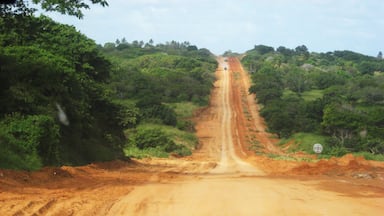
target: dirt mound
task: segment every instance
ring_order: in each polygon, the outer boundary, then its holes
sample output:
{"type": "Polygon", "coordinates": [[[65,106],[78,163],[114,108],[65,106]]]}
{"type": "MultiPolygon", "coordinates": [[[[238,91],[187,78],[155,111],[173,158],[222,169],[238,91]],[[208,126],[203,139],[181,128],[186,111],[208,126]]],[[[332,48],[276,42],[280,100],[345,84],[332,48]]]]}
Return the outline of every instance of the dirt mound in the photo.
{"type": "Polygon", "coordinates": [[[365,160],[363,157],[356,157],[351,154],[348,154],[340,158],[332,158],[328,160],[323,159],[313,163],[309,162],[301,162],[298,166],[291,169],[287,173],[295,175],[318,175],[341,176],[349,176],[357,178],[383,178],[382,173],[384,173],[384,169],[383,164],[378,163],[365,160]]]}
{"type": "Polygon", "coordinates": [[[0,181],[2,184],[11,185],[21,185],[25,184],[32,185],[38,185],[43,184],[54,181],[64,178],[71,178],[72,176],[69,172],[62,168],[58,167],[46,167],[42,169],[34,172],[26,171],[1,170],[0,171],[0,181]]]}
{"type": "Polygon", "coordinates": [[[161,180],[174,178],[172,174],[159,174],[150,170],[143,169],[144,165],[134,161],[110,161],[112,162],[97,163],[75,167],[68,166],[58,167],[46,167],[38,171],[31,172],[27,171],[0,170],[0,211],[0,215],[45,215],[49,213],[49,215],[104,215],[109,207],[109,203],[115,202],[115,200],[131,191],[135,185],[140,185],[149,182],[157,182],[161,180]]]}
{"type": "Polygon", "coordinates": [[[83,187],[100,184],[100,182],[107,180],[113,181],[115,179],[124,179],[125,182],[132,182],[132,183],[144,181],[150,177],[144,172],[139,172],[136,176],[129,172],[136,172],[143,165],[141,165],[134,161],[125,161],[115,160],[117,161],[95,163],[83,166],[74,167],[70,166],[54,167],[44,167],[43,169],[36,171],[20,171],[0,169],[0,189],[7,190],[15,190],[24,187],[32,187],[41,188],[39,187],[51,188],[79,187],[83,187]]]}
{"type": "Polygon", "coordinates": [[[370,161],[366,160],[362,157],[356,157],[351,154],[348,154],[340,158],[323,159],[313,162],[289,160],[282,160],[274,159],[263,156],[250,157],[248,160],[253,164],[263,169],[267,173],[272,176],[313,176],[317,175],[332,176],[339,176],[370,179],[379,179],[384,180],[384,162],[370,161]]]}

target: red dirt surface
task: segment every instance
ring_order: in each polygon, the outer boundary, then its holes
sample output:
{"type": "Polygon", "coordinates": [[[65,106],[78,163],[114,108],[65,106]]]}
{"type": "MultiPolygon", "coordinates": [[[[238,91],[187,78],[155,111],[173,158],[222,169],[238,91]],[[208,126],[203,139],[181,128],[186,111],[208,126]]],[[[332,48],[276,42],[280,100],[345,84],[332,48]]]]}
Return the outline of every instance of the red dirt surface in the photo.
{"type": "MultiPolygon", "coordinates": [[[[214,85],[209,106],[196,112],[195,118],[197,134],[200,144],[191,157],[163,159],[149,159],[98,163],[77,167],[47,167],[37,172],[0,170],[0,215],[256,215],[380,215],[384,206],[384,163],[369,161],[351,155],[314,162],[305,162],[277,160],[255,154],[255,149],[260,152],[285,156],[284,152],[274,145],[278,140],[266,131],[265,123],[259,115],[254,95],[247,94],[251,81],[237,58],[230,57],[227,62],[222,58],[218,58],[220,65],[216,72],[217,80],[214,85]],[[225,65],[229,70],[224,70],[225,65]]],[[[296,157],[309,157],[297,152],[296,157]]]]}

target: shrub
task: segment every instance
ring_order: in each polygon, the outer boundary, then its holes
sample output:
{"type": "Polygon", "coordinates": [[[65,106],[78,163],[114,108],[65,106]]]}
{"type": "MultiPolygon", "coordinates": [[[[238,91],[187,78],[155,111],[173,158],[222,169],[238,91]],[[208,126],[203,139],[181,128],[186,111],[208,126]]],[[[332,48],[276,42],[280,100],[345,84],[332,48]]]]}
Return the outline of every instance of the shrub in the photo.
{"type": "Polygon", "coordinates": [[[153,105],[149,107],[145,107],[141,109],[141,114],[143,119],[157,119],[161,120],[161,122],[167,125],[169,125],[176,126],[177,122],[176,114],[174,110],[166,105],[161,104],[159,105],[153,105]]]}
{"type": "Polygon", "coordinates": [[[139,149],[152,148],[160,147],[164,149],[165,150],[170,148],[175,143],[170,139],[169,139],[163,131],[153,128],[138,128],[136,132],[131,138],[131,142],[133,142],[139,149]]]}
{"type": "Polygon", "coordinates": [[[19,114],[8,115],[3,121],[0,122],[0,162],[1,160],[0,166],[4,168],[20,169],[35,170],[40,168],[44,164],[60,164],[59,151],[59,126],[54,121],[52,117],[44,115],[37,115],[23,116],[19,114]]]}
{"type": "Polygon", "coordinates": [[[191,150],[186,146],[182,144],[176,144],[173,140],[170,134],[157,127],[148,127],[142,126],[137,128],[135,132],[132,131],[132,133],[129,138],[130,138],[130,142],[128,148],[136,147],[141,150],[145,150],[152,149],[158,152],[174,153],[180,156],[186,156],[192,154],[191,150]]]}
{"type": "Polygon", "coordinates": [[[356,152],[358,153],[353,153],[354,156],[361,156],[365,158],[367,160],[371,160],[384,161],[384,154],[373,154],[369,152],[356,152]]]}
{"type": "Polygon", "coordinates": [[[178,155],[181,156],[187,156],[192,155],[192,151],[187,147],[183,145],[176,145],[176,149],[173,152],[178,155]]]}
{"type": "Polygon", "coordinates": [[[195,132],[195,126],[194,122],[193,122],[190,120],[179,120],[177,123],[177,128],[181,130],[182,130],[189,132],[195,132]]]}

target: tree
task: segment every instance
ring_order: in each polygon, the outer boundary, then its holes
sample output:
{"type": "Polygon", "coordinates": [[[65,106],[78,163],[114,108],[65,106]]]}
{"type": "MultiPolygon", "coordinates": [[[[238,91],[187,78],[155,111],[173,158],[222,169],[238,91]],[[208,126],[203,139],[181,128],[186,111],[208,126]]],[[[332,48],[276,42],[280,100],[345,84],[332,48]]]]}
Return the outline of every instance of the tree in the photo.
{"type": "Polygon", "coordinates": [[[16,2],[16,0],[2,0],[1,2],[0,0],[0,4],[15,4],[16,2]]]}
{"type": "Polygon", "coordinates": [[[300,45],[302,46],[298,46],[295,48],[295,52],[300,55],[307,55],[305,56],[309,55],[309,53],[307,47],[304,45],[300,45]]]}
{"type": "Polygon", "coordinates": [[[258,52],[261,56],[262,55],[269,53],[274,52],[274,48],[272,47],[267,46],[263,45],[255,45],[254,48],[254,50],[258,52]]]}
{"type": "Polygon", "coordinates": [[[315,71],[317,72],[311,73],[312,79],[316,87],[320,89],[325,89],[331,86],[336,85],[343,85],[345,84],[347,79],[341,74],[333,72],[315,71]]]}
{"type": "Polygon", "coordinates": [[[109,43],[105,43],[103,47],[104,50],[109,51],[113,51],[115,49],[116,45],[115,43],[107,42],[109,43]]]}
{"type": "Polygon", "coordinates": [[[191,45],[187,47],[187,50],[190,51],[197,51],[198,50],[197,46],[193,45],[191,45]]]}
{"type": "MultiPolygon", "coordinates": [[[[0,18],[0,104],[0,124],[4,121],[4,117],[16,112],[22,116],[22,121],[12,117],[9,123],[4,123],[5,127],[12,125],[24,125],[24,119],[32,122],[27,128],[37,125],[36,131],[46,130],[42,139],[47,139],[47,144],[35,145],[36,150],[42,158],[43,165],[53,165],[57,162],[56,152],[59,156],[60,162],[64,164],[82,164],[99,160],[110,160],[122,155],[122,144],[124,140],[123,129],[135,124],[135,113],[127,110],[111,101],[106,84],[110,74],[111,64],[100,52],[95,42],[78,32],[74,27],[59,24],[44,16],[38,18],[31,16],[6,16],[0,18]],[[56,103],[60,104],[69,119],[70,126],[61,125],[58,121],[56,103]],[[47,136],[58,132],[57,145],[47,136]],[[46,116],[40,117],[35,121],[33,116],[46,116]],[[59,146],[59,153],[54,149],[59,146]],[[54,124],[58,129],[54,130],[54,124]]],[[[6,140],[0,139],[0,149],[15,142],[19,146],[30,140],[17,136],[3,134],[6,140]]],[[[13,146],[10,151],[17,155],[20,149],[13,146]]]]}
{"type": "Polygon", "coordinates": [[[37,9],[27,7],[23,0],[16,0],[11,3],[13,4],[0,4],[0,15],[3,17],[9,15],[20,15],[29,16],[33,14],[36,10],[37,9]]]}
{"type": "Polygon", "coordinates": [[[261,111],[262,116],[267,120],[268,127],[272,132],[276,133],[281,137],[288,137],[294,133],[301,131],[307,132],[313,130],[316,126],[314,120],[309,118],[306,112],[306,105],[304,100],[295,95],[293,95],[283,98],[285,99],[276,99],[269,102],[261,111]]]}
{"type": "Polygon", "coordinates": [[[291,90],[299,94],[299,95],[308,88],[307,83],[308,85],[308,76],[305,72],[305,71],[297,67],[294,67],[288,71],[285,76],[286,76],[285,81],[286,79],[286,87],[287,87],[291,90]]]}
{"type": "Polygon", "coordinates": [[[282,96],[283,92],[284,85],[283,84],[281,75],[279,71],[272,66],[268,64],[265,64],[259,71],[252,75],[252,79],[254,83],[250,88],[249,91],[251,93],[256,93],[257,95],[257,100],[261,103],[266,104],[267,102],[277,98],[280,98],[282,96]]]}
{"type": "Polygon", "coordinates": [[[57,165],[60,163],[59,148],[59,127],[52,117],[45,115],[34,115],[24,116],[18,113],[14,113],[11,115],[7,115],[4,120],[0,121],[0,167],[4,168],[21,169],[33,170],[38,169],[43,165],[57,165]]]}
{"type": "Polygon", "coordinates": [[[377,56],[377,57],[380,61],[383,57],[383,55],[381,51],[380,50],[377,56]]]}
{"type": "MultiPolygon", "coordinates": [[[[76,16],[77,18],[81,19],[85,16],[82,11],[90,8],[90,4],[97,4],[104,7],[109,5],[106,0],[69,0],[65,1],[59,0],[32,0],[32,4],[38,5],[46,11],[53,11],[72,16],[76,16]]],[[[15,4],[11,5],[0,5],[0,14],[8,13],[17,14],[29,14],[37,10],[25,4],[23,0],[16,0],[15,4]]]]}
{"type": "Polygon", "coordinates": [[[292,56],[294,54],[294,50],[290,49],[287,48],[283,46],[279,46],[276,51],[284,55],[285,56],[292,56]]]}
{"type": "Polygon", "coordinates": [[[364,120],[363,115],[361,114],[355,109],[349,105],[345,104],[340,104],[332,103],[334,104],[327,105],[324,110],[324,114],[322,123],[321,123],[324,128],[325,132],[337,138],[343,147],[348,141],[356,137],[358,130],[366,127],[364,120]]]}
{"type": "Polygon", "coordinates": [[[123,37],[121,41],[122,44],[128,44],[128,43],[125,37],[123,37]]]}
{"type": "Polygon", "coordinates": [[[377,68],[377,64],[376,62],[368,61],[364,60],[366,61],[362,61],[358,66],[358,68],[362,74],[368,74],[372,75],[375,71],[377,68]]]}

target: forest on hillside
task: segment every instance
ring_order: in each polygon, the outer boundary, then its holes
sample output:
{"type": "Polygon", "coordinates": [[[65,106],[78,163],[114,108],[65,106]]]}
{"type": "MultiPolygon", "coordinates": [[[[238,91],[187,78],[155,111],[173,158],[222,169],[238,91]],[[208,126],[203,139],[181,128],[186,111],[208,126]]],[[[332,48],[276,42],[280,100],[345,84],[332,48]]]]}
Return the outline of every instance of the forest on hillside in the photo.
{"type": "Polygon", "coordinates": [[[256,93],[258,102],[261,106],[261,114],[266,120],[270,131],[287,140],[294,139],[299,140],[300,150],[311,152],[312,145],[317,141],[324,145],[325,154],[338,156],[351,152],[359,152],[367,157],[384,154],[384,62],[381,51],[376,58],[349,51],[338,51],[323,53],[309,52],[306,46],[302,45],[292,49],[281,46],[276,49],[263,45],[258,45],[246,52],[242,62],[251,74],[253,85],[249,88],[250,93],[256,93]],[[306,143],[306,145],[300,145],[300,141],[306,143]]]}
{"type": "MultiPolygon", "coordinates": [[[[62,165],[78,165],[98,161],[103,161],[147,154],[157,154],[164,157],[169,154],[188,155],[198,142],[193,134],[193,125],[189,119],[194,108],[207,104],[217,64],[210,52],[185,42],[180,43],[173,41],[165,44],[141,43],[136,42],[128,43],[123,39],[100,46],[71,26],[58,23],[43,15],[38,17],[33,14],[35,10],[27,6],[20,0],[16,6],[0,6],[0,168],[35,170],[43,166],[62,165]]],[[[49,4],[58,4],[56,8],[61,12],[81,17],[82,13],[76,5],[43,1],[49,4]]],[[[102,4],[106,1],[93,1],[102,4]]]]}

